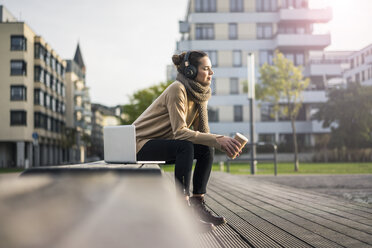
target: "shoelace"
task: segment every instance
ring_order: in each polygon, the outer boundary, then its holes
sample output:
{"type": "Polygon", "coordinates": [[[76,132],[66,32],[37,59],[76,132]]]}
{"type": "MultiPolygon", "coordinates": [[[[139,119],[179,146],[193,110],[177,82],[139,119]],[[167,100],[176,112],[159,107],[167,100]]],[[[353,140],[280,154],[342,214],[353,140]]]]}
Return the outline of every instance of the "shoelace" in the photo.
{"type": "Polygon", "coordinates": [[[205,200],[203,199],[201,203],[201,206],[202,210],[210,214],[211,214],[211,211],[207,209],[206,205],[205,204],[205,200]]]}

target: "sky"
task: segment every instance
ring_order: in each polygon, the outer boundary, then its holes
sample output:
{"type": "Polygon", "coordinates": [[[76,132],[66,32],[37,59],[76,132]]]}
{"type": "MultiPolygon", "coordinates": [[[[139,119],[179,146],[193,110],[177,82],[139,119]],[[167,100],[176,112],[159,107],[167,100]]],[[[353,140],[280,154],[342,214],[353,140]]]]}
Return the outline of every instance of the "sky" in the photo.
{"type": "MultiPolygon", "coordinates": [[[[72,59],[78,42],[79,42],[83,57],[87,70],[86,83],[90,90],[92,102],[111,106],[128,103],[128,97],[136,91],[166,80],[166,66],[172,63],[171,59],[176,47],[176,42],[180,37],[178,30],[178,21],[184,19],[186,12],[188,0],[39,0],[0,0],[0,5],[4,5],[9,11],[19,19],[26,22],[36,34],[42,36],[63,59],[72,59]]],[[[321,28],[331,33],[332,44],[325,50],[358,50],[372,43],[372,32],[369,32],[372,21],[372,0],[310,0],[311,7],[320,7],[331,6],[333,10],[333,20],[321,28]]]]}

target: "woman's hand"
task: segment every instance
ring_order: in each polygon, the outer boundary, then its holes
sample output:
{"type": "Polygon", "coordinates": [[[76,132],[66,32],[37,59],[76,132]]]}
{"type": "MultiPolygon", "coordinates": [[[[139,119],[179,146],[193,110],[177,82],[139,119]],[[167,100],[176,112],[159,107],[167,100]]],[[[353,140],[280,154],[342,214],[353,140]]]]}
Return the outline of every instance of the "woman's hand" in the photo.
{"type": "Polygon", "coordinates": [[[221,137],[216,138],[217,142],[221,145],[221,147],[229,157],[233,157],[236,153],[240,153],[238,155],[242,152],[241,151],[239,148],[241,145],[238,141],[232,138],[225,136],[221,137]]]}

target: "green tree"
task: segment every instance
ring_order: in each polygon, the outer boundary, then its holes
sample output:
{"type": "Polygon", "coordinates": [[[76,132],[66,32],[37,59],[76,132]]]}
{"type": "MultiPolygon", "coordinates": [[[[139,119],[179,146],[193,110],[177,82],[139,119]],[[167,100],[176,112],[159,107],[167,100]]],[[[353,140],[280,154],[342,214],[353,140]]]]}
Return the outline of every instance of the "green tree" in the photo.
{"type": "Polygon", "coordinates": [[[163,82],[144,89],[139,90],[134,93],[129,99],[129,104],[124,105],[123,107],[123,111],[126,117],[122,122],[123,125],[132,124],[147,108],[172,82],[173,81],[169,81],[167,82],[163,82]]]}
{"type": "Polygon", "coordinates": [[[329,146],[332,148],[336,148],[357,149],[371,147],[372,145],[372,86],[362,86],[358,83],[350,83],[347,88],[341,89],[334,89],[328,92],[328,101],[320,106],[319,111],[315,114],[314,118],[320,121],[323,121],[323,128],[331,127],[331,136],[329,142],[329,146]]]}
{"type": "Polygon", "coordinates": [[[304,79],[302,73],[302,68],[294,66],[292,62],[284,57],[284,55],[278,51],[275,51],[275,55],[273,59],[273,65],[264,64],[260,69],[260,79],[261,83],[256,86],[256,90],[257,98],[261,100],[272,104],[274,111],[290,119],[291,123],[294,149],[294,159],[295,171],[299,170],[298,149],[295,122],[302,104],[303,99],[302,95],[302,91],[305,90],[309,83],[309,79],[304,79]]]}

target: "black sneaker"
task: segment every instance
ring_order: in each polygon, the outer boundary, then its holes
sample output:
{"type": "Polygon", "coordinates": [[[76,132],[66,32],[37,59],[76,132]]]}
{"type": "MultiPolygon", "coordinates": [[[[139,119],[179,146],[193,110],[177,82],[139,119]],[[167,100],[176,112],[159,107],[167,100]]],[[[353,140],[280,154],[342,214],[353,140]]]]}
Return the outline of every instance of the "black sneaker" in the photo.
{"type": "Polygon", "coordinates": [[[220,216],[217,216],[213,215],[211,211],[206,208],[205,204],[204,197],[190,197],[190,203],[191,207],[198,215],[202,221],[214,224],[215,225],[219,225],[224,224],[227,222],[225,218],[220,216]]]}

